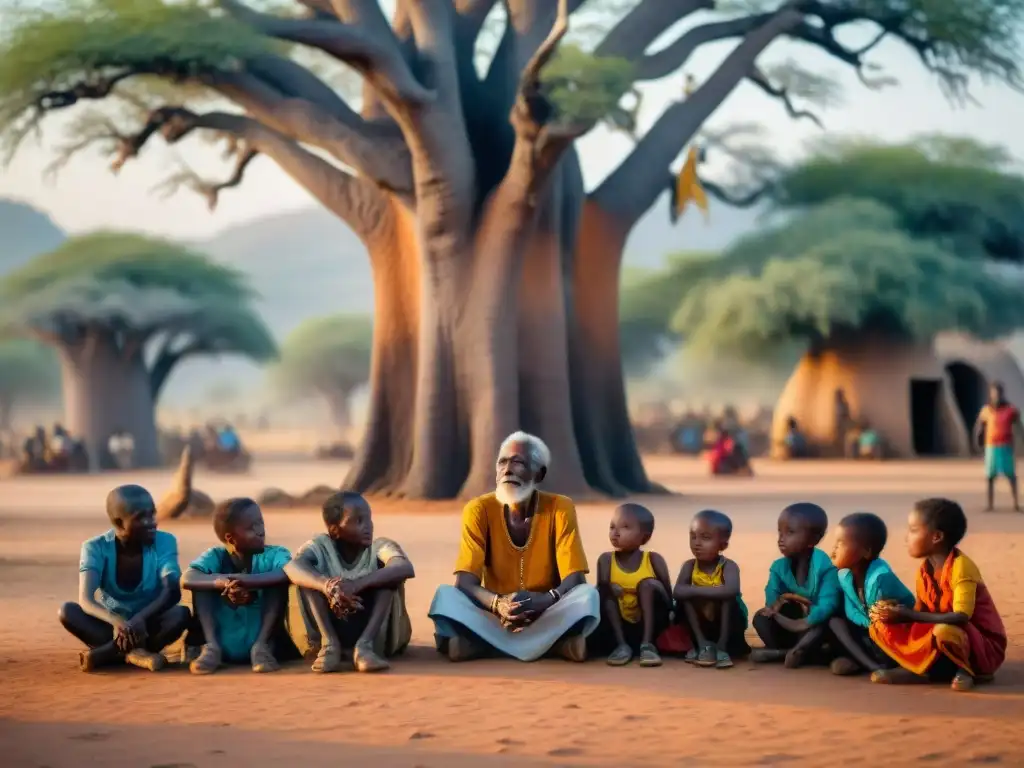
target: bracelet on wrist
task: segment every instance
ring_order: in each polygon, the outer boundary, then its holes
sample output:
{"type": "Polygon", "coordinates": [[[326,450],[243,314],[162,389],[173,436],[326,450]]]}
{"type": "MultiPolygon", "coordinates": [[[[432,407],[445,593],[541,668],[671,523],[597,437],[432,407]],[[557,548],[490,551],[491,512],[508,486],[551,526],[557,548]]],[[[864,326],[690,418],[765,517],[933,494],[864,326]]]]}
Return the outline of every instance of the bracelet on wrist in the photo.
{"type": "Polygon", "coordinates": [[[551,589],[548,593],[554,602],[557,603],[561,599],[561,595],[557,589],[551,589]]]}
{"type": "Polygon", "coordinates": [[[497,607],[499,599],[499,595],[495,594],[492,599],[489,610],[492,614],[497,614],[497,607]]]}

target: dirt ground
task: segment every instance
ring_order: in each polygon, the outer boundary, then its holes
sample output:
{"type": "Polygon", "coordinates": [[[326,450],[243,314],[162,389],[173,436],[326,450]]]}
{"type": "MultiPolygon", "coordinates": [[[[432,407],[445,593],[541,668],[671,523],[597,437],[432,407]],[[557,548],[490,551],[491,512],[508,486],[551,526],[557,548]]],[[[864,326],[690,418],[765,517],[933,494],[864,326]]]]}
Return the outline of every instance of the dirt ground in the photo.
{"type": "MultiPolygon", "coordinates": [[[[836,679],[820,668],[791,671],[742,663],[730,671],[698,670],[673,660],[660,669],[611,669],[600,663],[487,661],[454,666],[434,654],[427,610],[434,586],[450,581],[458,534],[458,504],[375,503],[377,532],[395,538],[406,548],[418,572],[408,591],[415,634],[410,652],[383,676],[315,675],[300,664],[261,678],[242,668],[199,679],[176,667],[155,675],[125,668],[88,676],[76,669],[78,645],[56,622],[57,605],[75,594],[79,542],[107,528],[102,506],[105,491],[129,477],[20,478],[0,482],[0,762],[13,768],[108,766],[227,768],[242,765],[291,765],[481,766],[566,765],[665,766],[694,761],[714,765],[826,765],[900,765],[1024,764],[1024,516],[1005,511],[982,515],[981,464],[956,461],[872,464],[761,464],[754,479],[711,479],[694,460],[651,459],[652,476],[682,495],[649,499],[658,521],[652,545],[676,569],[688,555],[686,532],[691,513],[710,505],[730,513],[736,526],[730,553],[741,565],[747,604],[759,609],[769,563],[776,555],[774,528],[778,510],[787,502],[805,498],[825,505],[833,521],[858,508],[875,511],[891,525],[887,560],[911,584],[914,567],[901,543],[909,503],[924,495],[947,495],[962,501],[971,516],[965,549],[980,565],[1010,633],[1009,657],[995,684],[961,696],[942,687],[902,689],[872,686],[864,679],[836,679]]],[[[199,476],[197,486],[219,498],[277,486],[293,492],[341,479],[345,466],[333,462],[257,462],[248,476],[199,476]]],[[[269,540],[294,548],[321,528],[317,511],[267,513],[269,540]]],[[[580,504],[584,540],[592,563],[605,547],[610,504],[580,504]]],[[[167,526],[179,539],[183,567],[214,540],[207,523],[192,520],[167,526]]],[[[130,477],[161,493],[170,473],[152,472],[130,477]]]]}

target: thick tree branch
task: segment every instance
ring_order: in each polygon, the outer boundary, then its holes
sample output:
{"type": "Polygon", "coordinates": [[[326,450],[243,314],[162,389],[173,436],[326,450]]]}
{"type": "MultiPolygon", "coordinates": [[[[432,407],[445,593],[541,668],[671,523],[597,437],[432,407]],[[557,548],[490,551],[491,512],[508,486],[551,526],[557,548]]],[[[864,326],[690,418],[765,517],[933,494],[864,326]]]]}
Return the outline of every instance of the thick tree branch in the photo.
{"type": "Polygon", "coordinates": [[[664,171],[696,134],[700,127],[738,83],[748,76],[759,54],[777,38],[790,32],[802,22],[802,14],[788,4],[746,36],[711,76],[691,96],[670,106],[656,122],[622,164],[600,184],[590,197],[601,207],[619,217],[625,223],[631,226],[651,207],[664,190],[664,171]]]}
{"type": "Polygon", "coordinates": [[[553,56],[569,28],[569,0],[557,0],[557,14],[549,33],[524,68],[520,79],[517,98],[510,117],[516,136],[510,168],[503,183],[522,184],[528,200],[533,204],[540,184],[544,183],[567,147],[588,129],[590,125],[562,125],[557,122],[556,110],[542,92],[540,78],[543,69],[553,56]]]}
{"type": "Polygon", "coordinates": [[[217,112],[198,114],[179,107],[163,107],[152,112],[142,129],[125,143],[136,152],[158,131],[169,144],[176,143],[197,130],[208,130],[231,137],[245,147],[246,164],[252,160],[248,153],[261,153],[273,159],[277,165],[315,197],[326,207],[348,223],[359,236],[365,236],[376,229],[380,222],[383,198],[370,182],[353,177],[303,148],[296,142],[247,116],[217,112]]]}
{"type": "Polygon", "coordinates": [[[254,75],[243,73],[218,73],[208,79],[214,89],[240,106],[260,122],[297,141],[321,148],[343,163],[387,189],[406,194],[412,188],[411,163],[408,149],[401,132],[391,120],[366,120],[344,105],[330,113],[304,98],[287,96],[254,75]]]}
{"type": "MultiPolygon", "coordinates": [[[[370,22],[357,24],[336,22],[320,18],[307,20],[286,18],[256,11],[237,0],[218,0],[221,6],[241,21],[267,36],[316,48],[351,66],[364,75],[393,107],[426,105],[434,101],[434,94],[417,81],[392,37],[384,34],[370,22]]],[[[334,10],[340,11],[337,2],[334,10]]]]}
{"type": "Polygon", "coordinates": [[[597,47],[594,52],[596,56],[622,58],[635,61],[641,58],[648,48],[664,31],[675,23],[701,10],[709,10],[715,7],[715,0],[642,0],[637,6],[614,26],[597,47]]]}

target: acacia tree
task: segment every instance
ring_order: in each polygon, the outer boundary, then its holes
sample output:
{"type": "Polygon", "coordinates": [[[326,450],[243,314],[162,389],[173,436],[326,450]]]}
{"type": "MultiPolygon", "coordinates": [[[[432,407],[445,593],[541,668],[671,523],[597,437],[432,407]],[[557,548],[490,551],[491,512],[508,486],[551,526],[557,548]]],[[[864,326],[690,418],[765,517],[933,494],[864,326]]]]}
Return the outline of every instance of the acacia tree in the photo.
{"type": "Polygon", "coordinates": [[[346,483],[350,488],[431,498],[480,493],[493,484],[493,454],[502,437],[520,427],[542,435],[557,457],[549,482],[564,493],[650,491],[629,425],[622,379],[616,306],[622,247],[631,228],[668,187],[671,165],[708,117],[741,82],[750,81],[798,115],[790,96],[822,81],[760,66],[757,58],[775,41],[786,36],[814,47],[864,73],[866,54],[885,38],[901,40],[958,93],[974,73],[1018,84],[1017,45],[1024,0],[787,0],[728,4],[705,0],[639,0],[617,4],[616,20],[588,56],[570,55],[551,63],[573,15],[601,4],[596,0],[398,0],[389,23],[378,0],[296,0],[303,16],[262,12],[234,0],[205,4],[156,0],[79,0],[28,12],[7,34],[0,64],[3,123],[15,140],[47,113],[82,101],[106,99],[133,81],[149,80],[203,89],[233,103],[241,112],[188,108],[180,91],[146,115],[140,130],[84,131],[75,147],[101,136],[112,140],[117,168],[159,135],[172,144],[199,130],[229,135],[236,165],[226,184],[190,181],[213,201],[222,187],[236,185],[255,155],[267,155],[361,237],[369,251],[375,282],[374,348],[368,434],[346,483]],[[689,98],[669,104],[619,167],[591,193],[585,193],[573,143],[610,112],[620,127],[636,128],[616,105],[634,83],[660,79],[685,66],[700,47],[718,41],[736,42],[720,66],[689,98]],[[282,42],[341,61],[360,74],[366,86],[359,113],[282,42]],[[507,23],[484,72],[474,62],[482,29],[503,9],[507,23]],[[839,35],[862,24],[873,28],[864,45],[848,48],[839,35]],[[678,22],[694,22],[664,48],[651,52],[652,44],[678,22]]]}
{"type": "Polygon", "coordinates": [[[343,432],[351,426],[350,401],[353,392],[369,380],[373,332],[370,317],[357,315],[335,315],[308,320],[294,330],[282,344],[280,359],[271,371],[274,385],[285,397],[302,398],[314,395],[322,398],[329,406],[335,426],[343,432]]]}
{"type": "Polygon", "coordinates": [[[53,402],[59,395],[60,374],[56,359],[52,352],[41,345],[27,340],[0,341],[0,431],[9,430],[11,426],[11,416],[16,405],[23,402],[39,404],[53,402]]]}
{"type": "Polygon", "coordinates": [[[210,261],[180,245],[130,234],[100,233],[70,239],[53,252],[38,257],[0,281],[0,326],[54,347],[60,355],[66,426],[75,437],[83,439],[93,461],[105,456],[107,437],[119,428],[134,435],[137,463],[142,467],[160,466],[154,407],[172,371],[184,360],[199,355],[240,354],[262,362],[275,356],[273,337],[248,305],[254,297],[240,273],[210,261]]]}

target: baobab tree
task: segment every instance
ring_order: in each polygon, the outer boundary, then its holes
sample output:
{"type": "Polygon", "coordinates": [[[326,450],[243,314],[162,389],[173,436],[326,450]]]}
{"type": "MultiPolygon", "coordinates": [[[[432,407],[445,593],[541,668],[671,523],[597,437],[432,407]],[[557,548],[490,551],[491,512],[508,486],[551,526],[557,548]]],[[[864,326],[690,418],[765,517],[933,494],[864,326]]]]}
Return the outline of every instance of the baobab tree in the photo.
{"type": "Polygon", "coordinates": [[[196,356],[238,354],[261,362],[273,358],[277,350],[269,331],[249,305],[254,297],[243,276],[177,244],[132,234],[103,232],[69,239],[56,250],[38,257],[0,280],[0,330],[51,345],[60,358],[66,426],[75,437],[83,440],[94,464],[105,466],[106,442],[114,431],[127,430],[134,439],[138,467],[160,467],[155,407],[173,370],[182,362],[196,356]]]}
{"type": "Polygon", "coordinates": [[[275,15],[232,0],[206,4],[160,0],[83,0],[26,12],[6,34],[0,60],[0,120],[15,141],[48,113],[85,101],[105,100],[155,80],[175,87],[129,131],[121,125],[82,132],[74,148],[106,138],[119,168],[158,135],[173,144],[198,131],[226,135],[236,164],[225,184],[189,180],[214,203],[220,190],[238,184],[254,157],[264,154],[355,230],[369,251],[375,285],[374,349],[368,433],[345,485],[364,491],[433,498],[475,494],[493,486],[493,455],[502,437],[519,427],[542,435],[557,458],[548,480],[552,488],[569,493],[651,491],[633,441],[623,389],[616,310],[621,248],[632,226],[669,186],[670,167],[716,108],[741,82],[750,81],[798,115],[792,101],[799,81],[758,65],[758,58],[776,39],[789,38],[808,44],[864,73],[866,54],[885,38],[901,40],[957,94],[974,74],[1018,84],[1017,43],[1024,0],[797,0],[745,3],[728,13],[714,0],[649,0],[615,3],[615,22],[591,51],[556,57],[572,16],[602,4],[595,0],[395,0],[389,22],[378,0],[296,0],[302,15],[275,15]],[[627,130],[635,127],[619,100],[631,98],[632,85],[676,73],[703,45],[723,41],[735,43],[721,64],[690,96],[669,105],[615,171],[587,195],[573,144],[607,114],[627,130]],[[295,52],[312,50],[353,69],[366,84],[359,112],[295,52]],[[502,11],[506,20],[500,41],[485,68],[476,61],[481,32],[502,11]],[[840,40],[848,28],[868,27],[869,37],[855,48],[840,40]],[[239,111],[206,107],[196,93],[230,101],[239,111]],[[679,22],[685,29],[663,49],[651,46],[679,22]]]}

